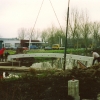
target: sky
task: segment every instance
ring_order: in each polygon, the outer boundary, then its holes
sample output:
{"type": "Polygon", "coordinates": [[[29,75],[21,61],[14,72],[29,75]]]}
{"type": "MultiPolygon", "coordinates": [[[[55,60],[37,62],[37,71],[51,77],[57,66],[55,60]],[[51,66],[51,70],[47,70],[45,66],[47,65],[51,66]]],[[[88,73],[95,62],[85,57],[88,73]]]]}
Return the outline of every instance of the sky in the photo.
{"type": "MultiPolygon", "coordinates": [[[[53,24],[56,27],[60,28],[60,26],[59,24],[60,23],[62,27],[66,27],[66,23],[65,18],[67,11],[68,4],[68,0],[49,0],[44,0],[44,3],[43,0],[0,0],[0,36],[4,38],[14,38],[18,37],[18,30],[22,28],[29,29],[35,28],[33,29],[37,30],[39,29],[41,31],[47,28],[52,26],[53,24]],[[37,22],[36,20],[40,7],[42,3],[43,1],[43,4],[37,20],[37,22]],[[52,2],[53,8],[52,7],[50,3],[50,1],[52,2]],[[55,14],[56,13],[57,16],[58,17],[56,18],[55,14]],[[58,20],[59,20],[59,23],[58,23],[58,20]],[[54,11],[53,10],[54,7],[54,11]],[[57,20],[57,18],[59,19],[57,20]],[[36,24],[34,23],[36,22],[36,24]],[[55,11],[55,13],[54,12],[55,11]]],[[[100,0],[70,0],[70,6],[69,4],[70,9],[74,8],[78,10],[88,11],[88,15],[91,21],[100,21],[100,0]]]]}

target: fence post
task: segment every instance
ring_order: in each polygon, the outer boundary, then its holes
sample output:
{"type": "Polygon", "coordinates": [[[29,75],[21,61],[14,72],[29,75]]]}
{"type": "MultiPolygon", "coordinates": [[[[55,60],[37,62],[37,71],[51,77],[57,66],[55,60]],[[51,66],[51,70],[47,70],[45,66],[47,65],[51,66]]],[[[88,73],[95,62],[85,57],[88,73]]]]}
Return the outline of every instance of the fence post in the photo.
{"type": "Polygon", "coordinates": [[[68,95],[72,96],[72,98],[73,96],[75,100],[80,100],[79,91],[79,80],[69,80],[68,83],[68,95]]]}

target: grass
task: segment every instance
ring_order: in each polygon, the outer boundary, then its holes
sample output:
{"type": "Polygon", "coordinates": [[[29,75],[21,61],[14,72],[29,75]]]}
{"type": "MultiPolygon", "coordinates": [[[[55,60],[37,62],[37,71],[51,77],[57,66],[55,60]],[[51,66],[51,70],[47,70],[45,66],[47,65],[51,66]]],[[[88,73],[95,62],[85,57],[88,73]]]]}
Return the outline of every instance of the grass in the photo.
{"type": "MultiPolygon", "coordinates": [[[[28,53],[64,53],[64,50],[49,50],[37,49],[38,50],[33,50],[25,51],[28,53]]],[[[5,50],[11,54],[15,54],[16,51],[14,50],[5,50]]]]}
{"type": "MultiPolygon", "coordinates": [[[[26,51],[26,53],[64,53],[66,51],[64,50],[49,50],[39,49],[36,49],[32,50],[26,51]]],[[[80,54],[86,51],[83,49],[67,49],[66,53],[71,54],[80,54]]],[[[16,51],[14,50],[5,50],[11,54],[15,54],[16,51]]]]}

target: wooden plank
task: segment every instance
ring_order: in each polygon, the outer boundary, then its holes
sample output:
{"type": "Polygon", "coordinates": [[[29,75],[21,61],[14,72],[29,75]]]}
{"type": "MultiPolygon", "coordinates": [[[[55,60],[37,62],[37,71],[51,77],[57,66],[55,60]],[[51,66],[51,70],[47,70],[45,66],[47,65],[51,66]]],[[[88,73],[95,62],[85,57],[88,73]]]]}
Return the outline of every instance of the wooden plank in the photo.
{"type": "Polygon", "coordinates": [[[19,62],[17,61],[13,61],[11,62],[0,62],[0,66],[12,66],[12,62],[14,65],[19,65],[19,62]]]}
{"type": "Polygon", "coordinates": [[[0,66],[0,71],[14,71],[18,72],[16,71],[21,72],[29,72],[30,71],[30,67],[22,67],[12,66],[14,67],[10,66],[0,66]]]}
{"type": "MultiPolygon", "coordinates": [[[[12,66],[14,67],[10,66],[0,66],[0,71],[3,72],[7,72],[5,71],[10,72],[31,72],[32,69],[35,70],[36,73],[41,73],[45,71],[47,72],[47,70],[45,69],[37,69],[29,67],[24,67],[12,66]]],[[[52,69],[58,72],[59,71],[61,71],[61,69],[52,69]]],[[[53,70],[51,69],[50,71],[50,68],[48,72],[53,70]]]]}
{"type": "Polygon", "coordinates": [[[78,60],[77,62],[81,69],[82,68],[84,68],[82,69],[87,68],[83,63],[78,60]]]}

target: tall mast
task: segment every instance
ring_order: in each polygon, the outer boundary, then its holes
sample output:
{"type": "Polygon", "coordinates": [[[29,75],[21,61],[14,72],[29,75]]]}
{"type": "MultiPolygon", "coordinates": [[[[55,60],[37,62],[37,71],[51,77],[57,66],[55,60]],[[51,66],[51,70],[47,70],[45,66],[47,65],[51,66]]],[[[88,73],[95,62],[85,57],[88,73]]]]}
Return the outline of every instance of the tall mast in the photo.
{"type": "Polygon", "coordinates": [[[68,5],[67,14],[67,18],[66,29],[66,33],[65,46],[64,57],[64,61],[63,70],[65,70],[66,64],[66,57],[67,45],[67,40],[68,28],[69,15],[69,6],[70,0],[68,0],[68,5]]]}

